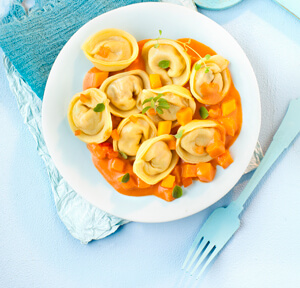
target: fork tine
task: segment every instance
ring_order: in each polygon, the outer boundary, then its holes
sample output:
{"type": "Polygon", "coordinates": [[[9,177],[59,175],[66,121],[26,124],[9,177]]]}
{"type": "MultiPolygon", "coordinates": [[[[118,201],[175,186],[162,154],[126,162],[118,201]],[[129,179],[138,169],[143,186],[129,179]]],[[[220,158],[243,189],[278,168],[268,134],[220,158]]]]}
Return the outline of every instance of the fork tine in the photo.
{"type": "Polygon", "coordinates": [[[203,273],[207,267],[219,252],[222,249],[218,249],[216,248],[209,257],[206,262],[201,269],[201,270],[197,276],[196,279],[197,281],[203,273]]]}
{"type": "Polygon", "coordinates": [[[192,276],[194,273],[197,269],[203,262],[208,255],[215,246],[209,242],[207,243],[209,243],[206,247],[206,248],[203,252],[201,256],[195,266],[191,273],[192,276]]]}
{"type": "Polygon", "coordinates": [[[203,237],[201,233],[200,232],[202,231],[199,231],[196,237],[193,242],[191,247],[188,252],[187,256],[181,268],[182,269],[186,268],[185,267],[192,255],[197,246],[203,237]]]}
{"type": "Polygon", "coordinates": [[[199,246],[194,255],[189,265],[186,270],[186,272],[188,272],[193,264],[194,264],[196,260],[202,251],[202,250],[206,250],[205,249],[209,243],[210,242],[206,242],[208,241],[203,237],[202,241],[199,246]]]}

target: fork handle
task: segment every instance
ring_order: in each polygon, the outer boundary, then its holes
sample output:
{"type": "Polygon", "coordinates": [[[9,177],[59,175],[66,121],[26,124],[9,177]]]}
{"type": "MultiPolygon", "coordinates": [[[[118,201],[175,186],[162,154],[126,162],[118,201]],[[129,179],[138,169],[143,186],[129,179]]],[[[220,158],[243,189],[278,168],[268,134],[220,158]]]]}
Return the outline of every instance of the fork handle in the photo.
{"type": "Polygon", "coordinates": [[[230,204],[239,214],[243,210],[245,202],[246,202],[255,188],[266,173],[272,165],[277,159],[280,155],[290,144],[300,131],[300,98],[291,101],[288,110],[269,147],[265,155],[260,164],[249,181],[245,188],[237,199],[230,204]]]}

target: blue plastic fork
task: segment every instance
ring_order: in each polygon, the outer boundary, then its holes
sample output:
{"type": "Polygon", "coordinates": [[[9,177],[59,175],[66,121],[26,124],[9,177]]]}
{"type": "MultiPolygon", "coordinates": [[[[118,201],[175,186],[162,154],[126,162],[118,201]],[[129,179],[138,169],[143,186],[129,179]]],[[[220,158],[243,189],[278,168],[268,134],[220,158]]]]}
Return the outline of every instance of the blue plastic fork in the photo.
{"type": "Polygon", "coordinates": [[[257,185],[272,165],[280,155],[290,144],[300,131],[300,98],[299,98],[290,102],[287,112],[281,124],[273,138],[273,140],[259,166],[254,173],[252,177],[238,198],[229,205],[230,206],[217,208],[209,217],[197,235],[190,249],[182,267],[182,269],[186,269],[188,273],[194,264],[194,266],[191,272],[192,276],[201,264],[202,267],[196,279],[199,279],[207,267],[238,229],[240,225],[239,215],[244,210],[244,205],[257,185]]]}

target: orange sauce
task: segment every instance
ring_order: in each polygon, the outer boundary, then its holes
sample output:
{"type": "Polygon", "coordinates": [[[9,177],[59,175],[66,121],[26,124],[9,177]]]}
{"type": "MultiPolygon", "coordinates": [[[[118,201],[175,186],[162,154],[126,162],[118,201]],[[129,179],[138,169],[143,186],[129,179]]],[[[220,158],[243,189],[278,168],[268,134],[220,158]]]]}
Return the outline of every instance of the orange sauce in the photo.
{"type": "MultiPolygon", "coordinates": [[[[123,172],[118,172],[111,168],[111,163],[112,159],[105,158],[103,159],[98,157],[96,153],[91,148],[92,159],[95,166],[103,176],[114,188],[116,190],[122,194],[130,196],[139,196],[154,195],[168,201],[174,200],[172,193],[173,188],[165,188],[160,185],[160,182],[154,185],[150,186],[144,183],[140,184],[140,180],[133,172],[133,161],[122,159],[125,163],[125,167],[123,172]],[[122,183],[120,180],[126,172],[130,174],[130,180],[126,183],[122,183]]],[[[232,99],[236,100],[237,109],[224,118],[232,118],[235,124],[235,132],[234,136],[226,135],[226,140],[225,147],[227,149],[234,143],[240,132],[242,124],[242,112],[241,101],[239,93],[234,86],[233,82],[231,82],[231,86],[228,93],[220,103],[213,105],[204,105],[195,100],[196,104],[196,111],[192,119],[201,119],[199,112],[200,107],[203,106],[208,110],[213,109],[221,111],[223,103],[232,99]]],[[[187,44],[203,57],[207,54],[216,55],[216,52],[209,47],[195,40],[187,38],[179,39],[179,41],[187,44]]],[[[139,49],[139,54],[136,60],[127,68],[121,71],[110,73],[110,76],[121,72],[139,69],[145,70],[145,64],[141,54],[143,46],[149,39],[138,41],[139,49]]],[[[177,179],[181,174],[181,169],[183,161],[180,159],[177,165],[171,174],[176,176],[176,181],[174,185],[182,185],[184,181],[177,179]]],[[[188,49],[187,51],[191,58],[192,65],[200,59],[192,50],[188,49]]],[[[222,112],[216,117],[208,116],[207,120],[212,120],[220,122],[222,125],[222,112]]],[[[117,117],[113,116],[113,125],[115,129],[121,119],[117,117]]],[[[205,87],[202,89],[210,89],[210,93],[214,93],[217,98],[217,94],[212,87],[205,87]]],[[[215,168],[217,165],[216,159],[211,160],[211,163],[215,168]]],[[[184,86],[189,90],[189,82],[184,86]]],[[[176,134],[176,129],[171,131],[176,134]]]]}

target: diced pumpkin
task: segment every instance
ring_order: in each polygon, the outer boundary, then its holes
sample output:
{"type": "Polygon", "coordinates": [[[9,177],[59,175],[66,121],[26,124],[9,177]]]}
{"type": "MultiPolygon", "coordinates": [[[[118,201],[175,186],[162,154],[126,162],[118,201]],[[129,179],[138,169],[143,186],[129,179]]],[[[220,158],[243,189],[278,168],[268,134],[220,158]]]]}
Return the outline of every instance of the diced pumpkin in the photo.
{"type": "Polygon", "coordinates": [[[175,177],[175,182],[178,184],[176,185],[180,185],[181,183],[181,167],[178,165],[177,164],[171,173],[171,175],[174,175],[175,177]]]}
{"type": "Polygon", "coordinates": [[[233,163],[234,161],[229,151],[227,149],[222,155],[218,156],[217,161],[218,165],[219,165],[223,168],[225,169],[233,163]]]}
{"type": "Polygon", "coordinates": [[[209,116],[209,117],[213,118],[217,118],[221,116],[221,109],[219,108],[212,108],[208,110],[209,116]]]}
{"type": "Polygon", "coordinates": [[[172,126],[172,121],[160,121],[158,124],[158,129],[157,136],[159,136],[165,134],[170,134],[172,126]]]}
{"type": "Polygon", "coordinates": [[[98,55],[104,58],[107,58],[111,51],[109,47],[101,46],[98,52],[97,53],[98,55]]]}
{"type": "Polygon", "coordinates": [[[169,202],[174,200],[175,199],[172,194],[173,190],[173,186],[172,188],[168,188],[162,187],[160,184],[158,187],[158,193],[157,197],[158,196],[165,200],[169,202]]]}
{"type": "Polygon", "coordinates": [[[224,153],[225,151],[225,147],[224,143],[220,140],[217,140],[207,146],[206,148],[206,152],[213,158],[215,158],[224,153]]]}
{"type": "Polygon", "coordinates": [[[113,152],[112,144],[108,142],[106,142],[99,144],[93,143],[87,144],[87,146],[91,153],[97,157],[99,159],[105,159],[107,156],[108,152],[112,150],[113,152]]]}
{"type": "Polygon", "coordinates": [[[89,102],[88,101],[90,97],[88,95],[80,94],[80,101],[83,103],[89,102]]]}
{"type": "Polygon", "coordinates": [[[113,140],[114,140],[118,141],[119,139],[119,132],[118,134],[117,129],[113,129],[115,130],[112,130],[111,136],[113,140]]]}
{"type": "Polygon", "coordinates": [[[149,188],[151,185],[148,184],[138,177],[137,178],[137,184],[138,188],[144,189],[145,188],[149,188]]]}
{"type": "Polygon", "coordinates": [[[148,111],[149,115],[154,116],[156,115],[156,112],[154,108],[150,108],[148,111]]]}
{"type": "Polygon", "coordinates": [[[169,140],[167,143],[170,150],[176,150],[176,140],[169,140]]]}
{"type": "Polygon", "coordinates": [[[176,114],[176,117],[179,124],[183,126],[192,121],[193,114],[193,110],[189,107],[188,107],[180,109],[176,114]]]}
{"type": "Polygon", "coordinates": [[[198,154],[203,154],[205,151],[205,147],[203,146],[196,146],[194,149],[194,151],[198,154]]]}
{"type": "Polygon", "coordinates": [[[174,186],[175,180],[175,176],[171,175],[169,175],[165,178],[164,178],[160,185],[165,188],[172,188],[174,186]]]}
{"type": "Polygon", "coordinates": [[[236,131],[236,123],[232,117],[226,117],[228,118],[223,118],[219,120],[220,122],[224,127],[226,131],[226,134],[232,136],[234,136],[236,131]]]}
{"type": "Polygon", "coordinates": [[[233,99],[226,102],[223,102],[222,105],[222,114],[223,116],[227,116],[232,113],[232,112],[236,110],[237,106],[236,105],[236,101],[237,100],[233,99]]]}
{"type": "Polygon", "coordinates": [[[203,182],[210,182],[214,179],[216,172],[216,168],[210,163],[199,163],[195,166],[197,166],[197,175],[200,181],[203,182]]]}
{"type": "Polygon", "coordinates": [[[79,136],[81,134],[81,130],[75,130],[74,134],[75,136],[79,136]]]}
{"type": "Polygon", "coordinates": [[[193,179],[190,177],[186,178],[182,178],[182,183],[185,188],[189,186],[193,183],[193,179]]]}
{"type": "Polygon", "coordinates": [[[109,72],[103,71],[98,70],[98,69],[94,67],[88,71],[85,76],[83,82],[83,90],[85,90],[91,88],[99,88],[105,79],[109,76],[109,72]]]}
{"type": "Polygon", "coordinates": [[[182,177],[186,178],[191,177],[197,177],[197,166],[193,164],[182,164],[182,177]]]}
{"type": "Polygon", "coordinates": [[[134,123],[136,123],[138,119],[136,119],[138,118],[132,115],[128,118],[134,123]]]}
{"type": "Polygon", "coordinates": [[[111,160],[111,168],[116,171],[121,172],[123,172],[125,167],[125,162],[122,160],[118,158],[115,158],[111,160]]]}
{"type": "Polygon", "coordinates": [[[109,148],[107,152],[107,157],[108,159],[112,159],[117,157],[119,156],[119,152],[118,151],[114,151],[113,148],[109,148]]]}
{"type": "Polygon", "coordinates": [[[160,75],[158,74],[149,74],[150,83],[151,89],[156,89],[162,87],[161,78],[160,80],[160,75]]]}

